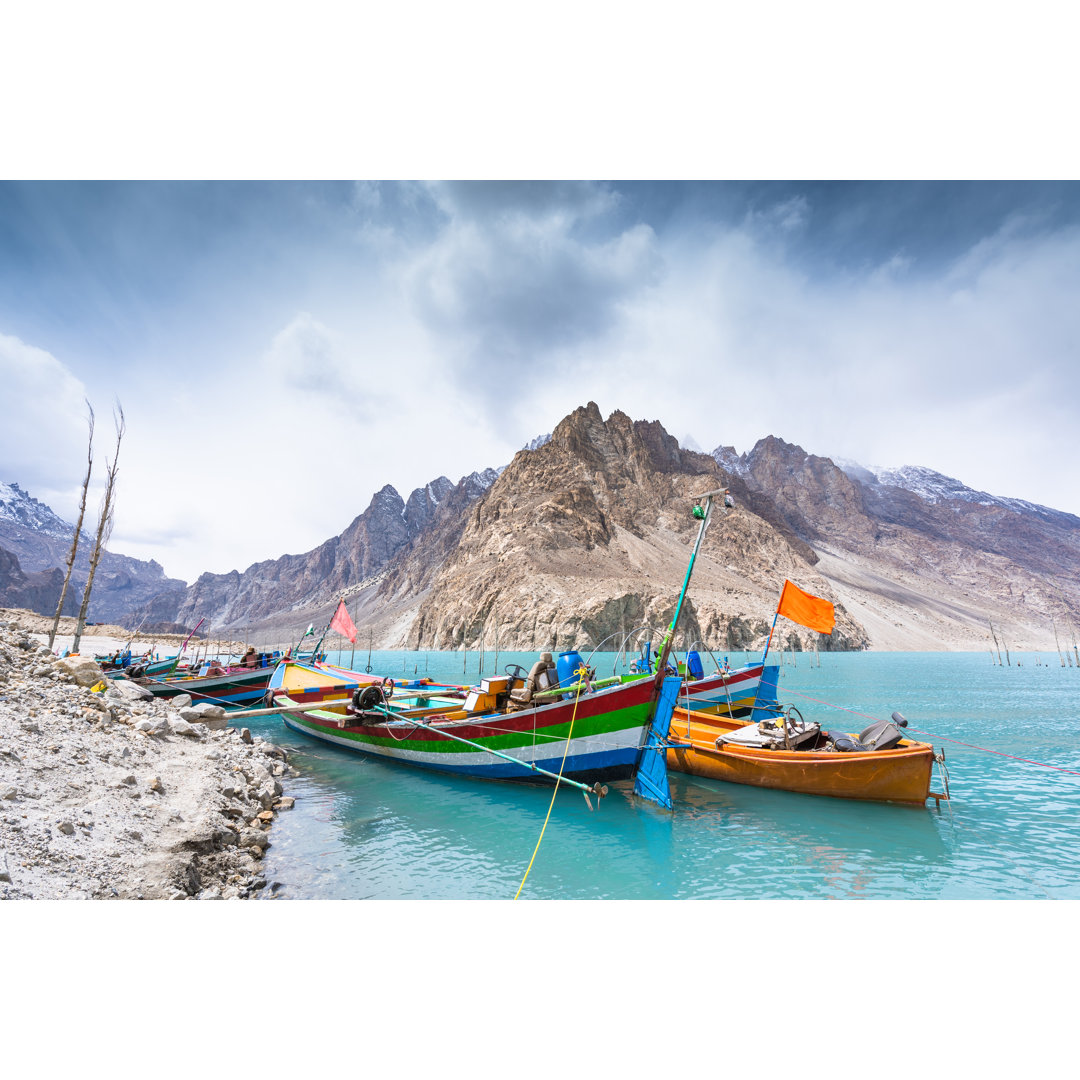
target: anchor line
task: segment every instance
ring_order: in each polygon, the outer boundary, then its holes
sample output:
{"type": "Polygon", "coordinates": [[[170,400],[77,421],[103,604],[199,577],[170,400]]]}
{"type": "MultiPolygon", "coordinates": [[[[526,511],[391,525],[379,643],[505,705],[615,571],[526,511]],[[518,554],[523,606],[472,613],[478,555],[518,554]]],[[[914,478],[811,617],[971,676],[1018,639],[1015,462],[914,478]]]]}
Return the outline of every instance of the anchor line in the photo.
{"type": "MultiPolygon", "coordinates": [[[[1010,759],[1023,763],[1051,769],[1080,777],[1080,771],[1074,770],[1051,764],[1024,758],[966,742],[942,736],[912,727],[909,723],[908,730],[916,733],[925,735],[935,740],[952,743],[1010,759]]],[[[878,717],[822,700],[789,688],[788,692],[809,701],[873,721],[879,721],[878,717]]]]}
{"type": "Polygon", "coordinates": [[[575,697],[574,708],[558,777],[555,783],[552,796],[538,840],[522,879],[514,896],[515,902],[518,898],[530,872],[543,839],[559,788],[572,735],[573,727],[581,691],[581,686],[579,682],[578,690],[575,697]]]}

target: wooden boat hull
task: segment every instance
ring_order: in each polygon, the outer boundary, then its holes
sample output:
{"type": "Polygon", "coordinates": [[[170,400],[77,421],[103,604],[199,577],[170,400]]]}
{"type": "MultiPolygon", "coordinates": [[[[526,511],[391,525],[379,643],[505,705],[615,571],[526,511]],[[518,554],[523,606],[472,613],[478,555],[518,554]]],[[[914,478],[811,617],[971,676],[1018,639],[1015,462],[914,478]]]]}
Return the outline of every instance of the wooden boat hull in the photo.
{"type": "Polygon", "coordinates": [[[164,679],[147,678],[136,680],[155,696],[167,699],[189,693],[194,704],[208,702],[228,707],[241,707],[253,705],[261,700],[269,684],[274,667],[239,670],[216,676],[188,676],[164,679]]]}
{"type": "Polygon", "coordinates": [[[722,781],[800,793],[850,799],[923,805],[928,797],[934,756],[932,745],[903,740],[895,749],[867,752],[836,752],[809,750],[776,750],[725,744],[719,748],[714,744],[718,735],[741,725],[712,717],[709,722],[678,708],[672,718],[669,740],[670,744],[685,743],[667,752],[668,770],[722,781]]]}
{"type": "Polygon", "coordinates": [[[654,687],[651,680],[635,681],[566,700],[514,712],[465,715],[461,709],[416,710],[425,728],[401,718],[367,725],[344,711],[354,684],[344,684],[335,702],[328,687],[304,686],[305,673],[296,673],[301,685],[289,690],[290,671],[278,671],[275,701],[282,706],[309,700],[326,700],[326,710],[283,712],[282,719],[290,729],[332,745],[390,762],[476,778],[550,783],[529,765],[584,783],[633,778],[654,710],[654,687]],[[513,761],[497,756],[497,751],[519,760],[513,761]]]}

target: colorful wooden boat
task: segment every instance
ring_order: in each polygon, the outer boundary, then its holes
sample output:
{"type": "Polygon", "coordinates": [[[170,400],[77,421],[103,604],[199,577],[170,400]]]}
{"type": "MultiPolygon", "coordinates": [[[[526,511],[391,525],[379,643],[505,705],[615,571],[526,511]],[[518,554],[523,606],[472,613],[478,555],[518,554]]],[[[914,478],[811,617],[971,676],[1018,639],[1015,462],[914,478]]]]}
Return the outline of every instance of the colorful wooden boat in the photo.
{"type": "Polygon", "coordinates": [[[782,716],[773,710],[773,719],[747,724],[744,719],[675,708],[667,738],[667,769],[717,780],[794,792],[850,799],[923,805],[930,794],[931,773],[935,758],[932,745],[896,737],[898,730],[886,733],[881,749],[864,749],[859,737],[845,736],[854,749],[843,749],[844,738],[800,719],[795,711],[782,716]]]}
{"type": "Polygon", "coordinates": [[[285,724],[294,730],[333,745],[387,761],[477,778],[537,782],[556,776],[583,784],[633,778],[653,717],[657,691],[652,680],[636,680],[589,692],[542,695],[524,707],[512,708],[510,692],[523,689],[524,681],[507,676],[485,679],[468,693],[465,700],[407,707],[391,702],[365,709],[361,697],[377,680],[343,679],[343,670],[286,661],[274,673],[270,686],[276,706],[319,705],[313,709],[290,708],[282,713],[285,724]]]}
{"type": "Polygon", "coordinates": [[[233,708],[250,706],[262,700],[275,668],[269,666],[260,668],[233,668],[219,675],[183,675],[165,678],[144,677],[133,681],[146,688],[153,696],[168,699],[184,694],[190,695],[194,704],[207,702],[233,708]]]}

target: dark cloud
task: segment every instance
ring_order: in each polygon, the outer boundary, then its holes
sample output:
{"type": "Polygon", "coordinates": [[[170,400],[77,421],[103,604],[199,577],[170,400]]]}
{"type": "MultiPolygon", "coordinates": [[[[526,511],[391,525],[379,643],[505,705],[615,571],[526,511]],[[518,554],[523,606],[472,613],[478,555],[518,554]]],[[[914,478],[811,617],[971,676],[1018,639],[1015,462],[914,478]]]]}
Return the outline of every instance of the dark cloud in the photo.
{"type": "Polygon", "coordinates": [[[433,187],[433,196],[449,217],[436,240],[420,252],[408,271],[408,287],[417,313],[477,378],[521,373],[524,366],[553,352],[582,346],[608,333],[624,306],[662,275],[663,265],[653,230],[646,224],[609,228],[604,238],[578,236],[578,225],[587,220],[592,224],[619,202],[606,186],[586,184],[459,185],[433,187]]]}

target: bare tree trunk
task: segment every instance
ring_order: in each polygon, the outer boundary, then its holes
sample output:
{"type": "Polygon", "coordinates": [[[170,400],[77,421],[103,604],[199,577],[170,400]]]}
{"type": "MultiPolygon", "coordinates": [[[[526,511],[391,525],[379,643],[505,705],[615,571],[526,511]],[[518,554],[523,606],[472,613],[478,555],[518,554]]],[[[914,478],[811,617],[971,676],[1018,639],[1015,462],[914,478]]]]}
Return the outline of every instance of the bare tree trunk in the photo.
{"type": "Polygon", "coordinates": [[[76,626],[72,652],[78,652],[86,617],[96,570],[105,546],[111,534],[113,519],[115,482],[118,469],[118,459],[120,446],[126,427],[123,411],[118,401],[114,419],[117,436],[116,447],[113,460],[108,467],[106,488],[98,524],[94,547],[91,554],[88,577],[76,626]]]}
{"type": "Polygon", "coordinates": [[[72,574],[85,512],[93,461],[94,410],[85,398],[88,410],[88,467],[84,481],[78,518],[75,528],[72,545],[67,562],[67,569],[48,642],[49,649],[53,646],[72,574]]]}

